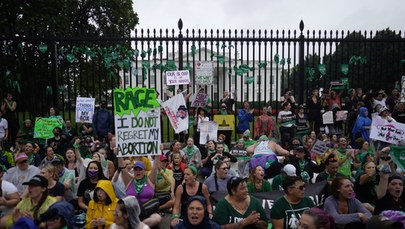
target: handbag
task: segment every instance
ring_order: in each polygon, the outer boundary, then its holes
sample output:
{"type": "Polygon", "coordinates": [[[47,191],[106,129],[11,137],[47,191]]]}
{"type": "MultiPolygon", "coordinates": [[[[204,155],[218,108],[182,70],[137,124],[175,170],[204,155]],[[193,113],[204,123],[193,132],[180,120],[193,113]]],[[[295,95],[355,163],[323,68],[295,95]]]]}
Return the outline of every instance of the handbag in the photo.
{"type": "Polygon", "coordinates": [[[157,199],[159,200],[160,205],[162,205],[171,200],[172,198],[171,193],[169,192],[156,192],[155,194],[157,199]]]}
{"type": "Polygon", "coordinates": [[[159,209],[160,205],[158,198],[153,198],[145,202],[140,205],[141,209],[141,213],[140,213],[139,217],[141,221],[147,218],[151,215],[155,213],[157,213],[158,209],[159,209]]]}

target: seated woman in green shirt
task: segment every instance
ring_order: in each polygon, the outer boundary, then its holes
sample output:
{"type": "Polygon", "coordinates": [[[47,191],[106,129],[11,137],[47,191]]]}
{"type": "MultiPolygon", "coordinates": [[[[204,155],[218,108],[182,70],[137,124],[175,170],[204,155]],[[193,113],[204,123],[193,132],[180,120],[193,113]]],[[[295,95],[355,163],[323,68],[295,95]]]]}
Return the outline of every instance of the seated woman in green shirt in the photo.
{"type": "Polygon", "coordinates": [[[253,196],[249,195],[247,186],[246,179],[238,177],[233,177],[227,182],[228,195],[227,195],[217,203],[216,208],[213,215],[213,220],[221,226],[221,228],[231,228],[260,229],[264,229],[268,226],[266,214],[264,210],[260,201],[253,196]]]}
{"type": "Polygon", "coordinates": [[[248,179],[247,185],[249,193],[264,192],[268,192],[272,191],[271,184],[265,179],[264,178],[264,169],[259,165],[253,168],[249,176],[249,181],[248,179]]]}

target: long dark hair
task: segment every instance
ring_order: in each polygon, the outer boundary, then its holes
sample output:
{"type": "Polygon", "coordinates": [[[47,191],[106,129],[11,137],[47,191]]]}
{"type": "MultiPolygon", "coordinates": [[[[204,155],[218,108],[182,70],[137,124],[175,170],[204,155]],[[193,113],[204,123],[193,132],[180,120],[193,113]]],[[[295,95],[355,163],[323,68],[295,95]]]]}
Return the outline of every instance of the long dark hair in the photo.
{"type": "Polygon", "coordinates": [[[94,161],[90,161],[86,169],[86,180],[90,181],[90,178],[88,176],[88,171],[91,164],[94,163],[97,165],[99,173],[98,171],[98,180],[108,180],[104,175],[102,167],[100,163],[101,162],[94,161]]]}
{"type": "Polygon", "coordinates": [[[45,187],[44,186],[45,190],[43,193],[42,191],[42,195],[37,205],[32,209],[33,211],[33,213],[34,219],[38,219],[40,215],[39,214],[40,209],[42,205],[43,205],[46,200],[49,194],[48,191],[49,190],[45,187]]]}

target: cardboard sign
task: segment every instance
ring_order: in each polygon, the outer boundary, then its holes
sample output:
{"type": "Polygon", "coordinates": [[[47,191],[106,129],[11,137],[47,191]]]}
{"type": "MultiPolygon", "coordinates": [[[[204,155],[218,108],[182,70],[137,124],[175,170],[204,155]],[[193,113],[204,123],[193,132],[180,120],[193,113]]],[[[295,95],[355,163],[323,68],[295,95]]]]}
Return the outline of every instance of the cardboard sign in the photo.
{"type": "Polygon", "coordinates": [[[329,148],[326,143],[318,139],[313,146],[311,150],[311,153],[315,153],[320,155],[324,155],[328,150],[329,148]]]}
{"type": "Polygon", "coordinates": [[[113,93],[114,99],[114,109],[115,129],[118,151],[117,157],[137,156],[158,155],[160,154],[161,135],[160,122],[160,106],[155,94],[155,89],[151,88],[129,88],[121,90],[116,88],[113,93]]]}
{"type": "Polygon", "coordinates": [[[381,141],[386,142],[397,145],[403,140],[405,139],[405,124],[400,123],[392,121],[390,122],[378,116],[372,119],[372,123],[370,133],[370,138],[372,139],[381,141]]]}
{"type": "Polygon", "coordinates": [[[341,111],[337,111],[336,114],[336,121],[343,121],[347,120],[348,112],[349,111],[343,110],[341,111]]]}
{"type": "Polygon", "coordinates": [[[225,127],[229,127],[230,130],[234,130],[235,124],[234,125],[235,119],[234,115],[214,115],[214,116],[213,120],[218,123],[218,127],[226,129],[225,127]]]}
{"type": "Polygon", "coordinates": [[[56,127],[62,128],[63,124],[63,120],[56,118],[43,118],[37,117],[35,120],[34,134],[34,138],[45,139],[49,139],[54,137],[53,130],[56,127]]]}
{"type": "Polygon", "coordinates": [[[76,102],[76,114],[75,121],[78,123],[82,122],[87,123],[92,123],[92,120],[95,108],[95,98],[77,97],[76,102]]]}
{"type": "Polygon", "coordinates": [[[190,82],[190,75],[188,70],[181,70],[179,71],[166,71],[166,84],[169,85],[180,85],[189,84],[190,82]]]}
{"type": "Polygon", "coordinates": [[[189,125],[189,117],[188,112],[184,98],[183,94],[181,93],[180,93],[168,100],[163,103],[162,102],[162,107],[164,110],[175,132],[175,133],[179,133],[183,131],[188,129],[189,125]]]}
{"type": "Polygon", "coordinates": [[[325,112],[322,116],[323,124],[332,124],[334,123],[333,118],[333,112],[331,111],[327,111],[329,112],[325,112]]]}
{"type": "Polygon", "coordinates": [[[208,95],[204,93],[199,93],[197,94],[196,94],[191,106],[192,107],[205,107],[207,103],[208,99],[208,95]]]}
{"type": "Polygon", "coordinates": [[[201,144],[205,144],[208,142],[206,141],[212,140],[217,141],[218,129],[218,125],[216,122],[212,121],[202,121],[200,125],[200,136],[199,143],[201,144]]]}
{"type": "Polygon", "coordinates": [[[212,85],[213,83],[213,75],[214,71],[213,64],[211,61],[196,61],[195,66],[195,84],[200,85],[212,85]]]}

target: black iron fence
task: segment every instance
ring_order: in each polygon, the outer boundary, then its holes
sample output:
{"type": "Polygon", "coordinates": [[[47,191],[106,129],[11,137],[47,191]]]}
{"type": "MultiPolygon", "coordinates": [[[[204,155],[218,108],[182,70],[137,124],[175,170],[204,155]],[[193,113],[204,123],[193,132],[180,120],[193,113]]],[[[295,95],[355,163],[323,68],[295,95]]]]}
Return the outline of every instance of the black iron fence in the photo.
{"type": "MultiPolygon", "coordinates": [[[[405,73],[405,36],[400,32],[387,30],[374,32],[328,31],[305,31],[302,20],[298,30],[243,30],[191,30],[182,28],[182,21],[179,19],[178,30],[148,30],[135,30],[132,37],[17,37],[0,37],[1,42],[0,65],[1,69],[0,82],[4,91],[12,91],[17,102],[20,121],[27,118],[33,119],[37,116],[46,116],[50,107],[58,107],[65,119],[74,120],[75,101],[78,96],[96,98],[96,101],[107,100],[112,107],[112,90],[117,87],[145,87],[156,88],[161,94],[161,99],[166,100],[165,71],[169,70],[184,69],[190,70],[192,85],[189,90],[196,91],[198,86],[194,85],[195,63],[199,61],[212,61],[214,65],[213,85],[204,86],[213,102],[213,110],[218,109],[224,90],[230,91],[236,100],[234,110],[241,107],[240,102],[247,100],[258,110],[264,106],[272,105],[276,110],[280,106],[279,101],[285,88],[292,89],[299,103],[304,103],[311,90],[317,88],[324,92],[328,90],[331,81],[343,80],[344,88],[363,88],[363,90],[392,89],[405,73]]],[[[169,124],[165,120],[164,127],[163,142],[174,138],[169,124]]],[[[168,90],[175,92],[178,87],[169,87],[168,90]]]]}

